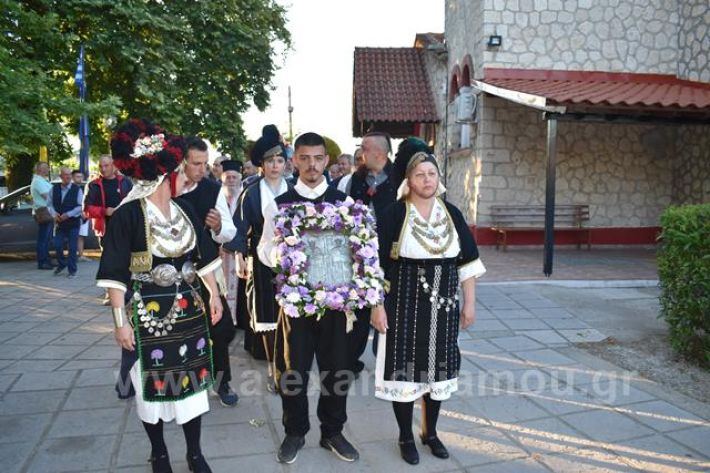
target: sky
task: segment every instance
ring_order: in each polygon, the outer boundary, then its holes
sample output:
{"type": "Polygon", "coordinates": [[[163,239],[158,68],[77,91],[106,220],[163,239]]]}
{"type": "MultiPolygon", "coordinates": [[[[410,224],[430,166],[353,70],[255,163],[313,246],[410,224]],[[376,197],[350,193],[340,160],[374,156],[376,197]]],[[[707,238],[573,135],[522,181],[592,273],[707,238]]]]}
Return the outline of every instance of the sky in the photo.
{"type": "Polygon", "coordinates": [[[334,139],[344,152],[353,153],[361,139],[352,137],[352,93],[353,55],[355,47],[412,47],[417,33],[444,31],[444,0],[287,0],[277,2],[287,8],[287,27],[292,36],[292,49],[286,52],[286,56],[278,55],[275,62],[281,67],[275,74],[272,81],[271,105],[262,113],[255,106],[243,115],[246,137],[253,140],[258,138],[264,125],[274,122],[285,137],[288,133],[288,85],[292,89],[293,123],[294,136],[307,131],[314,131],[334,139]]]}

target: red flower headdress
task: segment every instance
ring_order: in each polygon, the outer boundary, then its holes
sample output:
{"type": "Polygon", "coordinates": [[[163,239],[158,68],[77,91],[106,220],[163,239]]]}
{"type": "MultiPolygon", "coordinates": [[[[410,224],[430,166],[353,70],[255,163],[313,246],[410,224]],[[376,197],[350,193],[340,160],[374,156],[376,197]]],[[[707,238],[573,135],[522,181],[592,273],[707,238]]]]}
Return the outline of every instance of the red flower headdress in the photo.
{"type": "Polygon", "coordinates": [[[112,137],[110,145],[113,159],[116,166],[123,174],[134,179],[146,181],[154,181],[176,169],[185,155],[185,143],[182,137],[165,133],[162,128],[144,119],[133,118],[117,128],[112,137]]]}

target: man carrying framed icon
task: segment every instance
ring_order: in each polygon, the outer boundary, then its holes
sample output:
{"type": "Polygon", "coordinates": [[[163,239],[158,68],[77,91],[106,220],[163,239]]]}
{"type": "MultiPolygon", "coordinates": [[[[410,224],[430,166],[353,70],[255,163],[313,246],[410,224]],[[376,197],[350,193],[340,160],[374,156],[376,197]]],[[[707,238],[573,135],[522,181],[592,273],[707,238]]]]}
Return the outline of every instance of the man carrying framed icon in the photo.
{"type": "Polygon", "coordinates": [[[276,271],[277,299],[281,308],[276,335],[275,363],[277,384],[282,401],[283,420],[286,436],[278,452],[278,460],[283,463],[293,463],[304,443],[309,427],[307,388],[309,371],[315,356],[319,368],[321,389],[317,412],[321,425],[321,446],[332,451],[342,460],[352,462],[359,458],[358,452],[341,433],[347,419],[345,399],[354,375],[349,368],[348,332],[352,330],[355,310],[377,305],[383,298],[383,274],[379,266],[374,218],[367,206],[357,203],[338,190],[328,186],[323,173],[328,160],[323,138],[315,133],[305,133],[296,140],[293,163],[299,172],[299,179],[294,187],[280,196],[266,209],[264,229],[258,249],[259,260],[276,271]]]}

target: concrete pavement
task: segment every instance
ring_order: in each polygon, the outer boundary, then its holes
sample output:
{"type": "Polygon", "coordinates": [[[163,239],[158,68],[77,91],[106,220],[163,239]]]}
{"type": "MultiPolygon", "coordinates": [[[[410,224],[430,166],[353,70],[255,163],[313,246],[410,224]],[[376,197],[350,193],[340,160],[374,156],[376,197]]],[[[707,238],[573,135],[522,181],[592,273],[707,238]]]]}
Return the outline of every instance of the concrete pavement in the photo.
{"type": "MultiPolygon", "coordinates": [[[[421,464],[411,468],[400,459],[396,444],[397,430],[390,404],[373,398],[374,358],[368,348],[365,360],[367,370],[353,387],[348,402],[349,419],[345,433],[361,451],[359,462],[346,464],[318,446],[318,424],[312,395],[312,429],[294,466],[278,465],[274,456],[282,437],[280,400],[263,389],[264,364],[247,359],[239,338],[232,345],[234,388],[242,395],[237,408],[224,408],[212,400],[212,411],[203,418],[203,450],[215,472],[402,471],[536,472],[647,471],[708,471],[710,467],[710,407],[630,373],[573,347],[576,341],[599,341],[609,336],[635,338],[664,327],[656,318],[657,288],[570,288],[526,284],[478,285],[477,323],[461,335],[462,367],[460,392],[443,404],[438,433],[452,454],[446,462],[435,458],[419,444],[421,464]]],[[[100,291],[92,285],[97,263],[81,263],[75,281],[36,270],[34,261],[0,263],[0,463],[3,472],[149,472],[146,460],[150,448],[131,401],[117,401],[113,388],[120,353],[113,340],[109,311],[99,305],[100,291]]],[[[181,428],[169,423],[166,427],[166,438],[175,472],[187,472],[181,428]]]]}

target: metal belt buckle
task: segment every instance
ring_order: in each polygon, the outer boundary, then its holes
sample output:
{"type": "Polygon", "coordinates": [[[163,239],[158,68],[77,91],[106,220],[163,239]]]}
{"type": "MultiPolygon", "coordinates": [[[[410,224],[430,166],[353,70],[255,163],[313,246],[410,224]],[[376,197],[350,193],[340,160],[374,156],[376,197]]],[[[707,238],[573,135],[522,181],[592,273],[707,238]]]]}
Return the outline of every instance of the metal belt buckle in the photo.
{"type": "Polygon", "coordinates": [[[152,269],[150,273],[153,279],[153,283],[161,287],[168,287],[174,284],[179,281],[181,276],[175,267],[169,264],[161,264],[152,269]]]}

